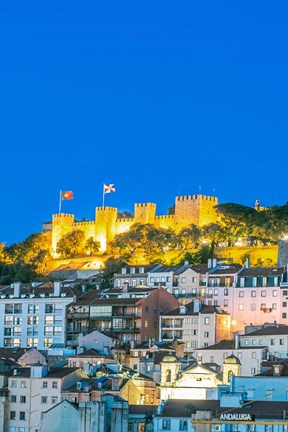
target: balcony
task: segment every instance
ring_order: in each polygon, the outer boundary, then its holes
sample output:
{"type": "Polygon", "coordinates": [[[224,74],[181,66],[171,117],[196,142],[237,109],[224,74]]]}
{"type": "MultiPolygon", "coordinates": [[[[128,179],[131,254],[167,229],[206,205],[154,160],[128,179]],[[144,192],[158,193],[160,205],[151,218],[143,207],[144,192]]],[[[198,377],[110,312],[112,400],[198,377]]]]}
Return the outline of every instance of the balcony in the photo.
{"type": "Polygon", "coordinates": [[[109,330],[112,332],[131,333],[140,332],[140,328],[138,327],[112,327],[109,330]]]}
{"type": "Polygon", "coordinates": [[[112,317],[129,318],[141,318],[141,314],[139,313],[130,313],[124,312],[124,313],[120,311],[113,311],[112,316],[112,317]]]}
{"type": "Polygon", "coordinates": [[[67,313],[67,319],[84,319],[89,318],[89,312],[71,312],[67,313]]]}

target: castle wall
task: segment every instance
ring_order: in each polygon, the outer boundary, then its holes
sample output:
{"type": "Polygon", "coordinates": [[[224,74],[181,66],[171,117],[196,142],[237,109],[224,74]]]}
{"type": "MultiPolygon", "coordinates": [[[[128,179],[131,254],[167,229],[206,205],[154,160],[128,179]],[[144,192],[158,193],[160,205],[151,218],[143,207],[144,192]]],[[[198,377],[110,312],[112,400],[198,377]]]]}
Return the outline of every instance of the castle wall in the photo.
{"type": "Polygon", "coordinates": [[[96,207],[95,224],[95,240],[99,241],[101,246],[100,249],[101,251],[105,251],[109,242],[114,238],[115,234],[115,225],[117,217],[117,208],[109,207],[96,207]]]}
{"type": "Polygon", "coordinates": [[[74,219],[74,215],[72,214],[66,214],[63,213],[59,214],[54,214],[52,217],[52,253],[54,257],[56,254],[57,244],[60,239],[65,235],[67,234],[73,230],[74,219]]]}
{"type": "Polygon", "coordinates": [[[214,208],[218,203],[218,199],[216,197],[212,197],[204,195],[189,195],[187,196],[177,196],[175,202],[175,231],[179,232],[182,228],[187,227],[193,224],[200,227],[211,223],[216,222],[217,218],[216,211],[214,208]]]}
{"type": "Polygon", "coordinates": [[[189,195],[176,197],[175,206],[175,215],[170,215],[156,216],[156,204],[152,203],[136,203],[134,207],[134,218],[129,218],[117,219],[117,208],[109,207],[96,207],[95,216],[95,221],[89,221],[75,222],[74,215],[64,213],[53,215],[52,222],[52,252],[54,257],[57,257],[56,250],[58,241],[65,235],[74,230],[82,230],[85,234],[86,240],[90,237],[100,242],[100,251],[106,251],[108,243],[118,234],[128,231],[133,224],[150,224],[160,228],[166,229],[170,228],[178,232],[183,228],[192,225],[201,226],[217,221],[216,210],[213,208],[219,203],[217,198],[204,195],[189,195]]]}
{"type": "Polygon", "coordinates": [[[134,207],[134,223],[141,224],[150,224],[154,225],[155,221],[156,211],[156,204],[150,203],[145,203],[143,204],[135,204],[134,207]]]}

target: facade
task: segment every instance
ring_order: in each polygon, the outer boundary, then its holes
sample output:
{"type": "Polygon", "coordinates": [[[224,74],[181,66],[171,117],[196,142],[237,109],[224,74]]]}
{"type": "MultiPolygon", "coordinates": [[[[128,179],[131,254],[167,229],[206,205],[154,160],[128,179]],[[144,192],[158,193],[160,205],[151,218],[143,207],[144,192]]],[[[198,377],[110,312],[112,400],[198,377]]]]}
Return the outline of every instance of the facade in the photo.
{"type": "Polygon", "coordinates": [[[180,373],[180,363],[174,354],[171,354],[164,357],[161,363],[160,397],[162,402],[171,399],[217,399],[217,386],[223,383],[222,375],[210,367],[199,363],[193,363],[180,373]]]}
{"type": "Polygon", "coordinates": [[[94,304],[90,306],[90,328],[102,331],[107,331],[112,333],[123,343],[129,346],[141,343],[153,339],[158,340],[160,314],[173,309],[178,306],[178,301],[168,292],[164,288],[160,287],[153,289],[142,288],[129,289],[126,284],[121,291],[116,289],[105,292],[105,298],[98,299],[94,304]]]}
{"type": "Polygon", "coordinates": [[[26,368],[15,370],[15,374],[10,377],[8,381],[9,397],[9,404],[7,414],[8,431],[27,432],[39,432],[41,423],[41,413],[57,405],[61,400],[61,393],[62,389],[71,384],[78,381],[79,379],[87,376],[81,369],[73,368],[56,368],[50,371],[47,366],[31,366],[31,368],[26,368]]]}
{"type": "Polygon", "coordinates": [[[129,287],[144,286],[148,286],[148,276],[149,272],[154,268],[160,266],[150,265],[141,265],[143,266],[135,265],[127,266],[121,268],[121,273],[114,273],[114,288],[121,288],[124,284],[128,284],[129,287]]]}
{"type": "Polygon", "coordinates": [[[160,325],[160,340],[166,342],[170,342],[176,339],[184,343],[184,352],[192,354],[195,349],[212,345],[224,339],[230,339],[230,316],[224,311],[218,307],[214,306],[209,306],[197,300],[186,305],[182,305],[175,309],[161,316],[160,325]]]}
{"type": "Polygon", "coordinates": [[[240,347],[246,348],[248,346],[255,348],[261,348],[266,347],[267,353],[266,358],[272,357],[287,359],[288,357],[288,326],[284,325],[268,325],[264,326],[260,329],[240,336],[239,339],[240,347]]]}
{"type": "Polygon", "coordinates": [[[117,208],[109,207],[96,207],[95,216],[95,221],[76,222],[74,214],[54,214],[52,218],[52,252],[55,259],[57,256],[56,250],[58,241],[65,235],[75,230],[82,230],[85,234],[86,239],[91,237],[95,240],[100,242],[101,247],[101,251],[105,251],[109,242],[118,234],[128,231],[133,224],[150,224],[160,228],[172,228],[178,232],[183,228],[193,224],[197,226],[202,226],[216,221],[216,212],[215,207],[218,203],[218,198],[199,194],[198,195],[180,196],[176,197],[175,202],[175,214],[160,216],[156,216],[156,204],[152,203],[134,204],[134,216],[130,218],[118,218],[118,212],[117,208]]]}
{"type": "Polygon", "coordinates": [[[66,316],[66,306],[74,301],[76,297],[75,292],[70,288],[62,288],[60,282],[55,282],[53,286],[51,283],[38,285],[34,287],[30,285],[21,286],[21,283],[14,283],[13,287],[6,287],[1,290],[0,299],[0,347],[14,348],[27,347],[36,347],[39,349],[47,349],[52,344],[56,343],[61,344],[66,343],[66,334],[65,330],[66,316]]]}
{"type": "Polygon", "coordinates": [[[256,346],[251,344],[247,345],[243,344],[240,346],[238,337],[238,343],[234,340],[226,340],[222,341],[217,344],[210,346],[197,349],[192,353],[198,361],[202,361],[204,363],[216,363],[222,370],[225,359],[234,353],[241,362],[240,375],[247,376],[252,376],[261,372],[261,364],[263,360],[267,359],[268,350],[266,346],[256,346]]]}
{"type": "Polygon", "coordinates": [[[277,322],[283,324],[287,322],[287,315],[288,311],[286,299],[288,293],[286,281],[287,277],[287,269],[284,267],[250,267],[247,260],[245,267],[218,265],[207,272],[206,304],[217,304],[226,310],[231,315],[231,328],[233,332],[243,330],[245,326],[251,323],[255,325],[262,325],[266,322],[277,322]]]}

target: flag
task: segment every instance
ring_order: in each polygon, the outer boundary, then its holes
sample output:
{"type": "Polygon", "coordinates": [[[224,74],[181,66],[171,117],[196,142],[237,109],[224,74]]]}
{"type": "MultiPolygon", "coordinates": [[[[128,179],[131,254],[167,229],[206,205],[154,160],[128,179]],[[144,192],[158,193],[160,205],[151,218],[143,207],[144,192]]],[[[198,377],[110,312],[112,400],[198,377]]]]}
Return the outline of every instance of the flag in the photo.
{"type": "Polygon", "coordinates": [[[115,190],[115,185],[113,184],[104,184],[104,191],[105,195],[107,193],[115,192],[116,188],[115,190]]]}
{"type": "Polygon", "coordinates": [[[71,191],[63,191],[65,192],[61,192],[61,200],[69,200],[74,198],[73,196],[73,192],[71,191]]]}

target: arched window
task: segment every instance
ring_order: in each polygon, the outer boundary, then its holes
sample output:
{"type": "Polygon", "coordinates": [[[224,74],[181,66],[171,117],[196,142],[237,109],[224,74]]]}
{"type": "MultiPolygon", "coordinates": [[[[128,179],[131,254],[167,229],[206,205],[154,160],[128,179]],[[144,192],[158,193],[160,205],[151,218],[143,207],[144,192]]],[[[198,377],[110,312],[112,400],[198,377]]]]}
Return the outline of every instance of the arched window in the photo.
{"type": "Polygon", "coordinates": [[[166,372],[166,382],[171,382],[171,371],[169,368],[166,372]]]}

